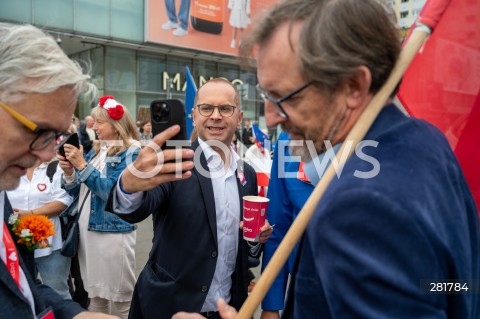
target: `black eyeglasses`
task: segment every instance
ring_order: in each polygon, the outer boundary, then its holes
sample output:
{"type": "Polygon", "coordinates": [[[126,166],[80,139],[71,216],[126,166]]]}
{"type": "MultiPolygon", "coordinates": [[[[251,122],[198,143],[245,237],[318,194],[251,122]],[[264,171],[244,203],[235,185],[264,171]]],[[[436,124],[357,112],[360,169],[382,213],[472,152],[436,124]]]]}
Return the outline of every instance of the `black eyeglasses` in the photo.
{"type": "Polygon", "coordinates": [[[281,104],[281,103],[286,101],[302,91],[313,83],[313,81],[310,81],[302,86],[281,98],[280,99],[276,99],[271,96],[257,84],[256,88],[258,93],[265,103],[268,100],[272,102],[277,108],[279,112],[279,113],[283,118],[288,119],[288,116],[281,104]]]}
{"type": "Polygon", "coordinates": [[[10,107],[0,101],[0,106],[4,109],[14,118],[23,125],[37,135],[35,137],[29,146],[30,150],[35,151],[43,150],[53,141],[64,135],[64,133],[51,130],[47,130],[39,128],[37,124],[29,120],[25,117],[10,107]]]}
{"type": "Polygon", "coordinates": [[[234,113],[236,107],[231,105],[223,105],[215,106],[208,104],[198,104],[197,107],[201,115],[207,117],[212,115],[215,109],[219,109],[218,110],[222,117],[231,117],[234,113]]]}

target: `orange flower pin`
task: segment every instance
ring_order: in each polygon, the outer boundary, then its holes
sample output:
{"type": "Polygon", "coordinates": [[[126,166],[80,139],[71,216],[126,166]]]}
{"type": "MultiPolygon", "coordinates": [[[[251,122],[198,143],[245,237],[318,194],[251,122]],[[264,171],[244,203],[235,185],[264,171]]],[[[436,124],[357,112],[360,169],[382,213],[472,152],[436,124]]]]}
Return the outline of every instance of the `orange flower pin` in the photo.
{"type": "Polygon", "coordinates": [[[24,244],[29,251],[32,251],[38,248],[42,248],[49,247],[48,237],[55,235],[54,225],[50,219],[43,215],[27,214],[29,215],[20,215],[15,214],[10,216],[9,223],[13,225],[12,229],[15,235],[19,237],[16,243],[24,244]]]}

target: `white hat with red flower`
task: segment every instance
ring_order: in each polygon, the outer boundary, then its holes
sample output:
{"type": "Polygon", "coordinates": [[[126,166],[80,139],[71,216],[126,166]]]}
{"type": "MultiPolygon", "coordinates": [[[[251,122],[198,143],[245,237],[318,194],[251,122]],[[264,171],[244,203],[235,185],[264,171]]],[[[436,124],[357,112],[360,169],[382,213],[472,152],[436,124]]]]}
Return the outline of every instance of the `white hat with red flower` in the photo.
{"type": "Polygon", "coordinates": [[[114,120],[118,120],[122,118],[124,113],[124,110],[122,105],[115,100],[113,96],[103,96],[99,99],[99,103],[98,106],[104,108],[108,113],[110,117],[114,120]]]}

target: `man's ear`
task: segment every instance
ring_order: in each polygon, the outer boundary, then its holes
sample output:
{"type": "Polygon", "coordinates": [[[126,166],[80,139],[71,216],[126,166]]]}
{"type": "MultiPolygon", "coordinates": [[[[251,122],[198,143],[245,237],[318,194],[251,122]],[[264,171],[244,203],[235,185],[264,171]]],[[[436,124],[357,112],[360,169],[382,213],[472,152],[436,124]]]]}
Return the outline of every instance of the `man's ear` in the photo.
{"type": "Polygon", "coordinates": [[[363,106],[365,103],[366,98],[371,94],[369,92],[371,84],[371,73],[369,69],[365,66],[359,66],[357,69],[357,73],[350,78],[347,83],[346,88],[346,97],[347,107],[353,109],[363,106]]]}
{"type": "Polygon", "coordinates": [[[195,127],[195,109],[193,106],[191,113],[193,127],[195,127]]]}

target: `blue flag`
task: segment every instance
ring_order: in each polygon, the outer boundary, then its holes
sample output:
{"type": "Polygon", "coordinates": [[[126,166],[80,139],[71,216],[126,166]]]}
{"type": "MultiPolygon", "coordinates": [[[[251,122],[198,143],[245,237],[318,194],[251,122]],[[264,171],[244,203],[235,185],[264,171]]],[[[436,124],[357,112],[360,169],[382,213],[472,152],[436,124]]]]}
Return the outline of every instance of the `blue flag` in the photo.
{"type": "Polygon", "coordinates": [[[270,150],[270,141],[268,135],[266,134],[262,131],[260,129],[257,125],[253,124],[252,125],[252,134],[255,139],[255,142],[258,147],[263,151],[264,147],[270,150]]]}
{"type": "Polygon", "coordinates": [[[186,81],[185,100],[185,104],[186,124],[187,138],[189,138],[193,130],[193,126],[192,109],[194,106],[194,102],[197,90],[195,83],[187,65],[186,68],[186,81]]]}

